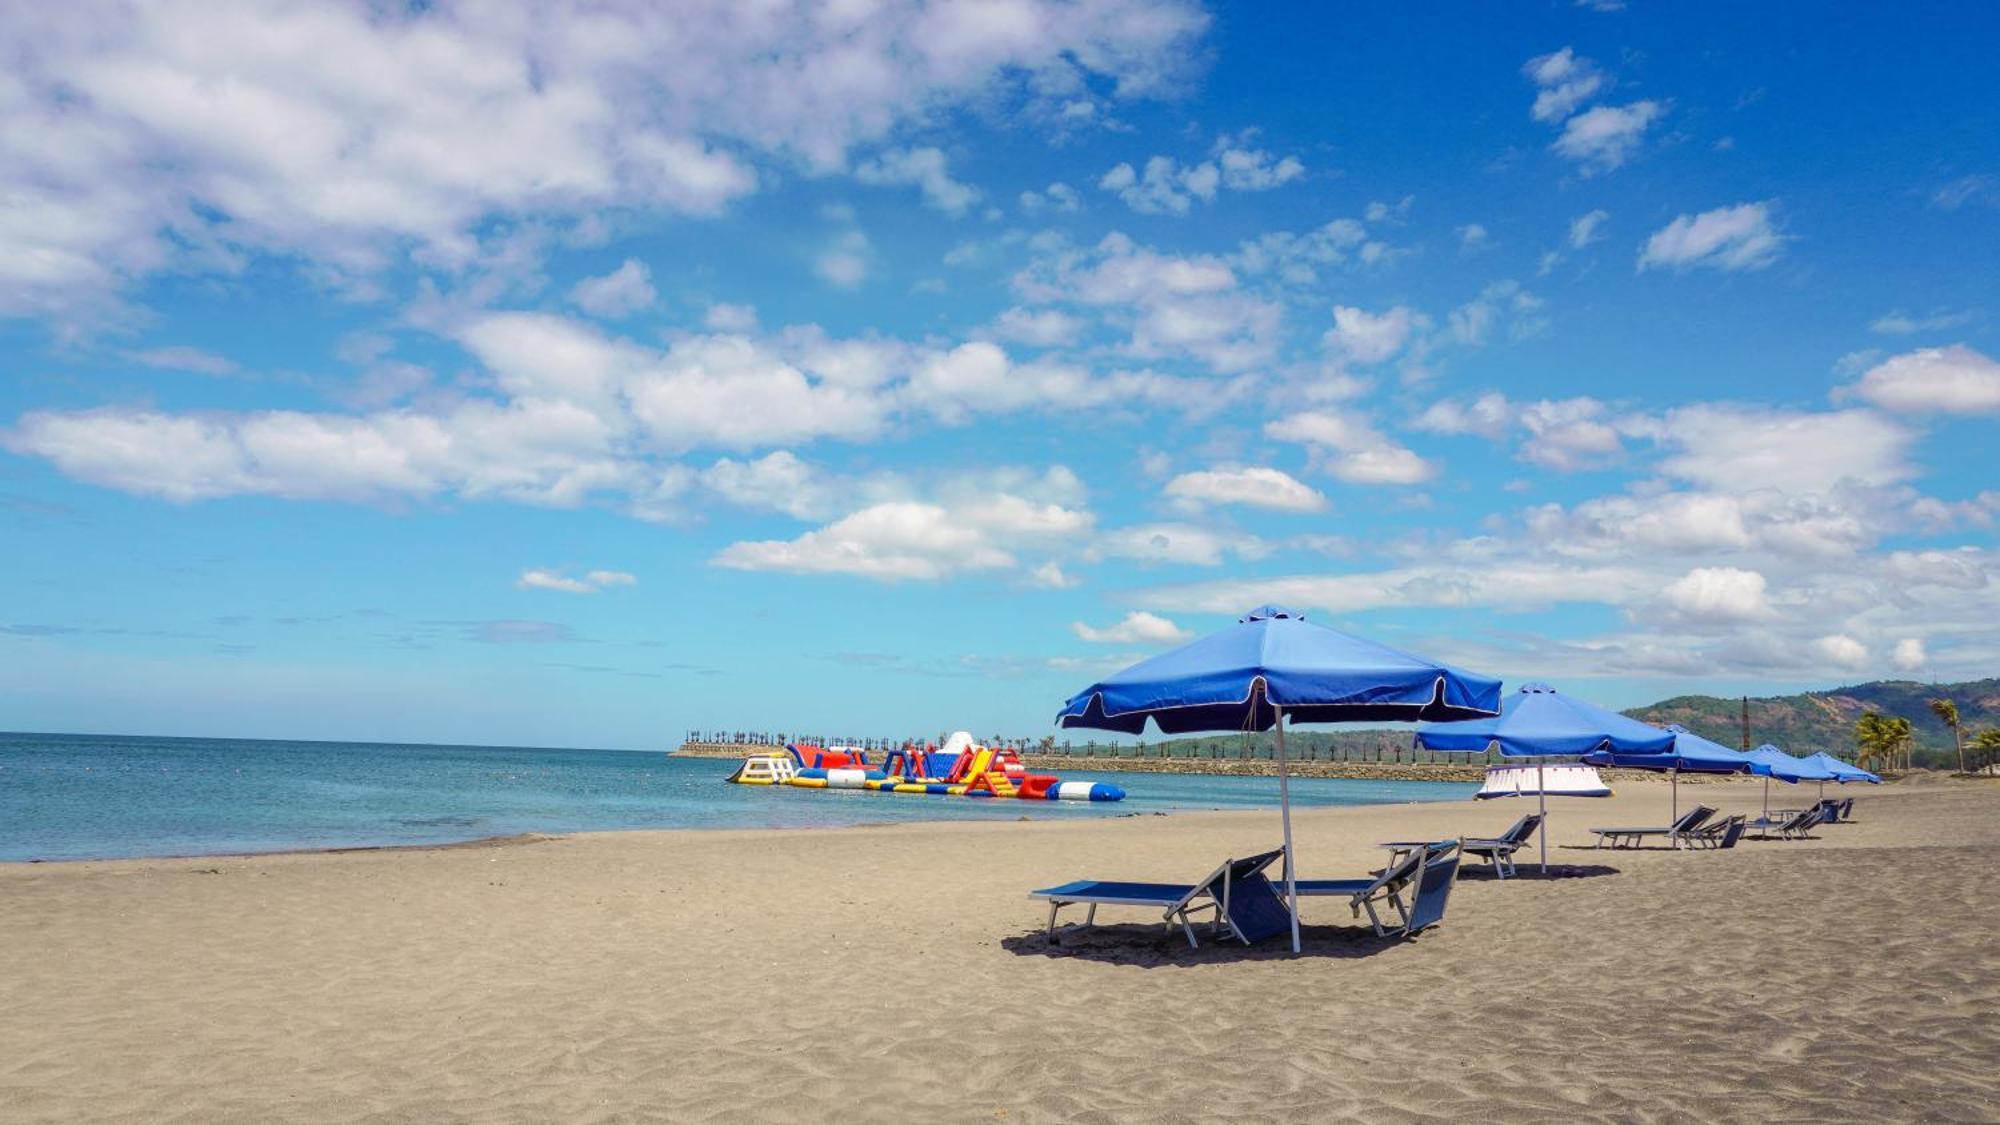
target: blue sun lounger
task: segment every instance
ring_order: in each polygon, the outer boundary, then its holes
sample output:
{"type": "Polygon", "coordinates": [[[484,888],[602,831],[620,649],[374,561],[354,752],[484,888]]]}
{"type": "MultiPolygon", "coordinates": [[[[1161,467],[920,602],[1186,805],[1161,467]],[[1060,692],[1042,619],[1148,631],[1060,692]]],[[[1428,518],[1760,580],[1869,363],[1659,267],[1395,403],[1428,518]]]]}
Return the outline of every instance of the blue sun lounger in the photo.
{"type": "Polygon", "coordinates": [[[1192,948],[1199,945],[1191,916],[1195,911],[1212,910],[1211,928],[1214,933],[1227,933],[1248,945],[1290,930],[1290,915],[1263,871],[1283,855],[1280,849],[1243,859],[1226,861],[1196,885],[1082,880],[1031,892],[1029,897],[1050,902],[1047,933],[1053,942],[1059,909],[1077,903],[1090,907],[1083,927],[1093,926],[1098,906],[1147,907],[1161,910],[1169,932],[1178,923],[1192,948]]]}
{"type": "Polygon", "coordinates": [[[1461,861],[1462,840],[1450,840],[1433,843],[1412,851],[1371,878],[1296,880],[1298,897],[1347,897],[1354,916],[1358,918],[1365,909],[1378,938],[1393,934],[1408,937],[1440,922],[1461,861]],[[1378,903],[1394,908],[1400,920],[1400,925],[1386,926],[1377,908],[1378,903]]]}
{"type": "Polygon", "coordinates": [[[1523,817],[1497,838],[1466,838],[1461,845],[1461,855],[1483,857],[1498,879],[1504,879],[1515,874],[1514,854],[1529,841],[1542,822],[1542,815],[1531,813],[1523,817]]]}
{"type": "Polygon", "coordinates": [[[1597,836],[1596,846],[1600,848],[1608,845],[1614,847],[1626,846],[1637,847],[1645,837],[1664,836],[1675,846],[1716,813],[1716,809],[1706,806],[1698,806],[1667,827],[1627,828],[1594,828],[1590,830],[1597,836]]]}

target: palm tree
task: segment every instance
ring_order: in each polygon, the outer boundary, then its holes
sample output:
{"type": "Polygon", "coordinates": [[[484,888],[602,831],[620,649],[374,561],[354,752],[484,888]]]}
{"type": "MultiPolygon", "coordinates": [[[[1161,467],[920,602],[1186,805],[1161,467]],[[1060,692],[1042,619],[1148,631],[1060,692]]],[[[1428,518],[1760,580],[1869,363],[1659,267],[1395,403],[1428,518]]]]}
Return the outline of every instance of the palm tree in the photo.
{"type": "Polygon", "coordinates": [[[1908,719],[1887,717],[1876,711],[1867,711],[1856,721],[1857,762],[1864,768],[1876,768],[1876,772],[1893,769],[1909,743],[1913,727],[1908,719]]]}
{"type": "Polygon", "coordinates": [[[1996,758],[2000,758],[2000,728],[1987,728],[1976,733],[1971,741],[1972,748],[1979,756],[1982,769],[1991,766],[1996,758]]]}
{"type": "Polygon", "coordinates": [[[1967,772],[1959,711],[1954,701],[1948,698],[1934,698],[1928,701],[1930,709],[1953,733],[1958,763],[1958,772],[1962,774],[1967,772]]]}

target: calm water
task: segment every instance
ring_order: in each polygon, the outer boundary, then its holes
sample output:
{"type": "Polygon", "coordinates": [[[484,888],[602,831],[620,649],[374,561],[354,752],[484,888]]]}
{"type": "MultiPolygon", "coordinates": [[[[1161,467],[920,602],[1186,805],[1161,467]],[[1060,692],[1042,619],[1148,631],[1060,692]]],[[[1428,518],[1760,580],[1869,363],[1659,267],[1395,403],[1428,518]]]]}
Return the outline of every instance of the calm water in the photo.
{"type": "MultiPolygon", "coordinates": [[[[1180,810],[1276,807],[1275,779],[1098,773],[1080,766],[1062,772],[1066,779],[1109,780],[1128,790],[1126,801],[1106,804],[938,798],[727,785],[723,781],[735,763],[642,752],[0,733],[0,861],[212,854],[311,848],[453,842],[498,835],[645,828],[809,827],[922,820],[1104,817],[1180,810]]],[[[1321,806],[1470,798],[1476,784],[1304,779],[1292,782],[1295,805],[1321,806]]]]}

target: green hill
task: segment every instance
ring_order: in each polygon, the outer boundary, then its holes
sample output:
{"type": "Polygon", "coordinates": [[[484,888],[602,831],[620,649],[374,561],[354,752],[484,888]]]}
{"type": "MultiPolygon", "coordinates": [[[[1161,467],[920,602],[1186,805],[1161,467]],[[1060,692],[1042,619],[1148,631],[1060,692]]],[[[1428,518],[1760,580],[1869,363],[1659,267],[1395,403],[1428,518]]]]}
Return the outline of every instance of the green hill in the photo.
{"type": "MultiPolygon", "coordinates": [[[[1956,701],[1965,731],[2000,725],[2000,678],[1952,684],[1927,684],[1910,681],[1880,681],[1793,695],[1748,699],[1749,731],[1752,745],[1770,742],[1798,755],[1823,750],[1846,758],[1854,756],[1854,722],[1867,709],[1909,719],[1913,724],[1920,764],[1942,765],[1953,748],[1951,733],[1929,709],[1928,700],[1942,696],[1956,701]]],[[[1651,723],[1676,722],[1725,746],[1738,746],[1741,740],[1741,700],[1703,696],[1681,696],[1625,712],[1651,723]]]]}

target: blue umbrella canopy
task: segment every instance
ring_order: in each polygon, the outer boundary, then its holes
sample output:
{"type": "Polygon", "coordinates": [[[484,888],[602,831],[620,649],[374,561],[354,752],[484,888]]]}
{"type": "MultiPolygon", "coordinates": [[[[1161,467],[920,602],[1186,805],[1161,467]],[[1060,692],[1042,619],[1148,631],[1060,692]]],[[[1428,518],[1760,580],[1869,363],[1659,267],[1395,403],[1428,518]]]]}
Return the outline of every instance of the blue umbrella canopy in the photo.
{"type": "Polygon", "coordinates": [[[1725,747],[1697,735],[1678,724],[1670,724],[1664,729],[1673,735],[1673,747],[1664,753],[1638,754],[1621,753],[1614,749],[1592,753],[1584,759],[1592,764],[1666,771],[1732,773],[1750,772],[1752,767],[1750,757],[1742,752],[1725,747]]]}
{"type": "Polygon", "coordinates": [[[1832,779],[1844,784],[1849,781],[1863,781],[1879,785],[1882,781],[1877,775],[1821,751],[1808,756],[1807,761],[1815,762],[1832,775],[1832,779]]]}
{"type": "Polygon", "coordinates": [[[1504,756],[1579,757],[1604,749],[1632,755],[1663,755],[1674,745],[1674,734],[1559,692],[1547,684],[1531,683],[1504,699],[1498,717],[1425,725],[1416,732],[1416,746],[1437,752],[1480,753],[1496,747],[1504,756]]]}
{"type": "Polygon", "coordinates": [[[1818,781],[1835,780],[1834,773],[1812,759],[1802,759],[1787,753],[1768,743],[1748,752],[1747,757],[1751,760],[1753,773],[1795,784],[1801,781],[1818,781]]]}
{"type": "Polygon", "coordinates": [[[1251,611],[1230,627],[1127,668],[1071,697],[1057,717],[1057,725],[1142,734],[1149,717],[1163,733],[1264,730],[1274,726],[1279,707],[1291,722],[1456,720],[1497,714],[1501,681],[1461,670],[1304,620],[1303,615],[1269,604],[1251,611]]]}

